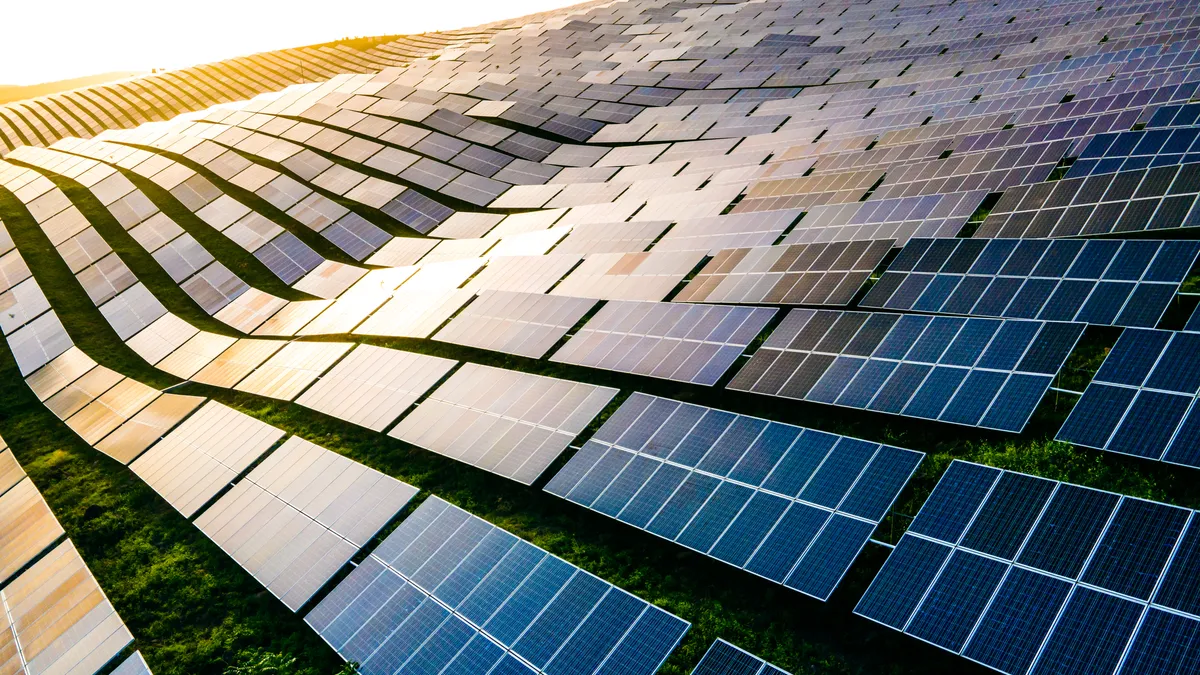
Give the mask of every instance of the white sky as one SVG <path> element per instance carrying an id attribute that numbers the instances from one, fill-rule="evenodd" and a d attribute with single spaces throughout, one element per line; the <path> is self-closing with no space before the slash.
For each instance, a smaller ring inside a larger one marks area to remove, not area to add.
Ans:
<path id="1" fill-rule="evenodd" d="M 115 71 L 146 71 L 156 68 L 177 68 L 263 51 L 331 41 L 339 38 L 409 33 L 460 28 L 576 4 L 582 0 L 272 0 L 57 0 L 48 3 L 44 1 L 0 2 L 0 84 L 25 85 Z"/>

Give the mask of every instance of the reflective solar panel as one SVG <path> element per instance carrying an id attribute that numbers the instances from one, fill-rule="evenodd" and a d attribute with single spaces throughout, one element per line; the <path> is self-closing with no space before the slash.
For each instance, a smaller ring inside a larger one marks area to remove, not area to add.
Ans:
<path id="1" fill-rule="evenodd" d="M 596 302 L 592 299 L 490 290 L 482 292 L 444 327 L 434 335 L 433 339 L 451 343 L 534 358 L 541 358 L 573 327 L 589 312 Z"/>
<path id="2" fill-rule="evenodd" d="M 490 472 L 527 484 L 532 484 L 617 393 L 616 389 L 466 363 L 390 431 L 388 435 Z"/>
<path id="3" fill-rule="evenodd" d="M 289 342 L 251 372 L 235 386 L 237 390 L 285 400 L 292 400 L 354 347 L 352 343 L 307 342 Z"/>
<path id="4" fill-rule="evenodd" d="M 1137 329 L 1126 329 L 1111 350 L 1058 433 L 1056 439 L 1083 446 L 1188 466 L 1200 466 L 1200 437 L 1196 434 L 1200 413 L 1195 411 L 1194 401 L 1200 389 L 1200 333 Z"/>
<path id="5" fill-rule="evenodd" d="M 23 478 L 0 496 L 0 576 L 0 580 L 7 580 L 36 558 L 63 535 L 64 531 L 40 493 L 29 478 Z"/>
<path id="6" fill-rule="evenodd" d="M 25 674 L 44 673 L 89 674 L 99 672 L 133 641 L 133 637 L 70 541 L 64 541 L 6 585 L 0 596 L 7 610 L 0 618 L 0 650 L 9 655 L 10 672 Z"/>
<path id="7" fill-rule="evenodd" d="M 635 392 L 546 486 L 546 491 L 818 599 L 827 600 L 923 458 L 921 453 L 647 395 Z"/>
<path id="8" fill-rule="evenodd" d="M 295 400 L 297 403 L 340 419 L 381 432 L 447 374 L 457 364 L 453 360 L 367 345 L 358 345 Z"/>
<path id="9" fill-rule="evenodd" d="M 210 401 L 132 463 L 129 468 L 187 518 L 193 516 L 210 500 L 284 437 L 284 432 L 254 418 L 214 401 Z"/>
<path id="10" fill-rule="evenodd" d="M 196 526 L 295 612 L 415 496 L 417 489 L 297 437 L 293 436 L 197 518 Z"/>
<path id="11" fill-rule="evenodd" d="M 952 463 L 857 606 L 855 613 L 1004 673 L 1114 673 L 1121 674 L 1186 672 L 1192 657 L 1177 639 L 1200 629 L 1196 606 L 1180 599 L 1178 583 L 1193 569 L 1200 524 L 1190 510 L 956 460 Z"/>
<path id="12" fill-rule="evenodd" d="M 728 385 L 730 389 L 1014 432 L 1022 430 L 1083 332 L 1083 324 L 1007 319 L 988 319 L 793 309 Z"/>
<path id="13" fill-rule="evenodd" d="M 715 302 L 749 304 L 793 304 L 848 305 L 860 288 L 891 248 L 894 242 L 888 239 L 873 242 L 863 241 L 826 244 L 797 244 L 767 247 L 730 249 L 717 253 L 673 300 L 680 302 Z"/>
<path id="14" fill-rule="evenodd" d="M 700 662 L 692 672 L 692 675 L 788 675 L 785 671 L 721 639 L 717 639 L 709 648 Z"/>
<path id="15" fill-rule="evenodd" d="M 994 239 L 987 241 L 960 239 L 913 239 L 860 303 L 864 307 L 952 314 L 1083 322 L 1102 325 L 1155 327 L 1200 254 L 1200 243 L 1191 241 L 1045 240 Z"/>
<path id="16" fill-rule="evenodd" d="M 564 345 L 551 357 L 552 361 L 595 367 L 711 386 L 715 384 L 775 315 L 775 309 L 643 302 L 609 301 Z"/>
<path id="17" fill-rule="evenodd" d="M 359 662 L 364 674 L 404 671 L 467 673 L 559 673 L 645 675 L 655 673 L 689 628 L 689 624 L 438 498 L 430 497 L 399 526 L 379 547 L 306 616 L 306 621 L 345 659 Z"/>

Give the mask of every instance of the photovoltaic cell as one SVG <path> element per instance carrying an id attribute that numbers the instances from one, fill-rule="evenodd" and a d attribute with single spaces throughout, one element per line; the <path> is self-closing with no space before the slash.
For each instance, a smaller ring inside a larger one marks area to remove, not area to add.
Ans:
<path id="1" fill-rule="evenodd" d="M 1192 241 L 1110 240 L 914 239 L 905 247 L 860 304 L 864 307 L 963 315 L 1067 321 L 1104 325 L 1155 327 L 1200 253 L 1200 243 Z"/>
<path id="2" fill-rule="evenodd" d="M 730 389 L 1015 432 L 1022 430 L 1083 331 L 1083 324 L 1011 319 L 988 319 L 793 309 L 729 384 Z"/>
<path id="3" fill-rule="evenodd" d="M 424 672 L 471 673 L 554 673 L 651 675 L 655 673 L 689 628 L 687 623 L 438 498 L 430 497 L 397 528 L 378 548 L 309 613 L 305 620 L 345 659 L 360 662 L 363 673 Z"/>
<path id="4" fill-rule="evenodd" d="M 1200 626 L 1195 604 L 1180 603 L 1176 583 L 1195 568 L 1194 542 L 1200 532 L 1200 523 L 1189 510 L 955 460 L 856 607 L 856 613 L 1004 673 L 1115 673 L 1120 674 L 1185 672 L 1192 658 L 1176 639 L 1196 634 Z"/>
<path id="5" fill-rule="evenodd" d="M 768 323 L 777 310 L 760 308 L 619 301 L 609 301 L 561 348 L 551 357 L 552 361 L 595 367 L 711 386 L 715 384 Z"/>
<path id="6" fill-rule="evenodd" d="M 1057 434 L 1057 439 L 1075 444 L 1177 464 L 1200 467 L 1200 414 L 1194 403 L 1200 384 L 1200 333 L 1126 328 L 1112 349 Z"/>
<path id="7" fill-rule="evenodd" d="M 546 491 L 821 600 L 827 600 L 923 458 L 920 453 L 637 393 L 633 394 L 546 486 Z"/>

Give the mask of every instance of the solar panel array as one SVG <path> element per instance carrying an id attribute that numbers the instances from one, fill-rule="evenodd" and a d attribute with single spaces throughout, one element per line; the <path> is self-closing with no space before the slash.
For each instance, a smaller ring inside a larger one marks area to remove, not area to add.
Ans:
<path id="1" fill-rule="evenodd" d="M 1081 335 L 1084 324 L 1010 319 L 987 319 L 822 310 L 793 309 L 729 385 L 730 389 L 1013 432 L 1022 430 Z"/>
<path id="2" fill-rule="evenodd" d="M 1197 433 L 1200 411 L 1193 411 L 1200 388 L 1200 334 L 1188 332 L 1125 329 L 1057 434 L 1057 439 L 1083 446 L 1200 468 L 1200 437 Z"/>
<path id="3" fill-rule="evenodd" d="M 729 379 L 729 389 L 1011 432 L 1023 431 L 1087 326 L 1121 326 L 1122 336 L 1058 433 L 1061 441 L 1196 467 L 1197 319 L 1175 328 L 1200 248 L 1186 232 L 1200 224 L 1200 62 L 1195 3 L 812 4 L 631 0 L 592 4 L 472 30 L 260 54 L 0 106 L 2 216 L 20 221 L 22 244 L 44 236 L 74 278 L 50 294 L 0 227 L 0 328 L 34 394 L 82 440 L 129 467 L 292 609 L 305 607 L 416 491 L 214 401 L 161 391 L 93 361 L 92 339 L 74 346 L 59 297 L 87 298 L 113 333 L 150 366 L 184 379 L 287 401 L 530 485 L 609 407 L 616 390 L 357 343 L 359 336 L 440 340 L 418 350 L 481 355 L 456 345 L 710 387 Z M 1047 563 L 1024 559 L 1059 499 L 1084 489 L 1006 473 L 968 489 L 955 463 L 859 607 L 906 632 L 1006 672 L 1191 672 L 1179 645 L 1199 634 L 1186 577 L 1192 575 L 1192 512 L 1097 492 L 1084 507 L 1064 503 Z M 919 453 L 634 392 L 548 484 L 554 494 L 818 598 L 828 598 L 922 458 Z M 322 634 L 369 673 L 652 672 L 683 635 L 682 623 L 434 499 L 403 522 L 417 542 L 392 558 L 376 551 L 331 594 Z M 1 571 L 17 575 L 63 535 L 8 452 L 0 454 L 0 510 L 28 527 L 0 528 Z M 783 672 L 721 641 L 696 672 Z M 1090 548 L 1061 538 L 1090 524 L 1098 541 L 1137 532 L 1068 569 L 1047 569 Z M 490 584 L 520 585 L 505 561 L 541 570 L 507 603 Z M 524 613 L 525 625 L 468 604 L 475 595 Z M 202 314 L 230 328 L 219 335 L 190 320 Z M 935 525 L 971 511 L 954 537 Z M 730 396 L 735 406 L 787 406 Z"/>
<path id="4" fill-rule="evenodd" d="M 786 672 L 743 650 L 722 639 L 718 639 L 709 648 L 700 662 L 692 672 L 692 675 L 788 675 Z"/>
<path id="5" fill-rule="evenodd" d="M 358 662 L 363 673 L 395 672 L 419 668 L 424 672 L 476 673 L 557 673 L 648 675 L 655 673 L 689 628 L 689 624 L 438 498 L 430 496 L 378 548 L 308 614 L 306 621 L 347 660 Z"/>
<path id="6" fill-rule="evenodd" d="M 925 455 L 920 453 L 635 392 L 545 487 L 548 492 L 823 601 L 828 599 Z"/>
<path id="7" fill-rule="evenodd" d="M 1191 510 L 955 460 L 948 469 L 858 605 L 856 613 L 1004 673 L 1186 673 L 1195 656 L 1186 645 L 1200 627 L 1195 591 L 1195 566 L 1200 563 L 1200 523 Z"/>
<path id="8" fill-rule="evenodd" d="M 1105 240 L 917 239 L 910 241 L 860 303 L 864 307 L 967 315 L 1083 322 L 1087 324 L 1154 327 L 1176 295 L 1200 253 L 1200 243 L 1192 241 Z"/>
<path id="9" fill-rule="evenodd" d="M 507 477 L 527 485 L 532 484 L 618 393 L 615 389 L 468 363 L 462 366 L 389 432 L 391 436 L 493 473 Z"/>
<path id="10" fill-rule="evenodd" d="M 556 351 L 551 360 L 710 386 L 715 385 L 769 322 L 777 310 L 764 308 L 620 301 L 609 301 L 562 347 Z"/>

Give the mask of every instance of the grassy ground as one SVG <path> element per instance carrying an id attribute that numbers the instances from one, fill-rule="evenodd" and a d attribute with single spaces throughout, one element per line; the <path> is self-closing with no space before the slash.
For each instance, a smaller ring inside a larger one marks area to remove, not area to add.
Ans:
<path id="1" fill-rule="evenodd" d="M 526 487 L 296 405 L 190 383 L 177 392 L 208 395 L 266 421 L 442 497 L 692 622 L 694 626 L 662 672 L 676 675 L 688 673 L 712 641 L 720 636 L 795 673 L 950 674 L 991 672 L 852 615 L 852 608 L 886 557 L 886 548 L 870 544 L 827 604 L 816 601 L 542 492 Z M 156 674 L 219 673 L 248 649 L 263 649 L 295 655 L 303 673 L 330 673 L 338 659 L 302 623 L 126 469 L 85 445 L 19 384 L 0 393 L 0 433 L 9 440 L 135 635 Z M 419 340 L 359 339 L 366 342 L 617 387 L 625 394 L 637 390 L 902 446 L 928 453 L 927 459 L 875 536 L 894 542 L 919 506 L 951 459 L 959 458 L 1192 507 L 1200 505 L 1200 488 L 1188 470 L 1076 448 L 1050 440 L 1072 403 L 1069 394 L 1049 395 L 1024 434 L 1017 436 L 635 377 Z M 106 365 L 160 387 L 177 381 L 150 368 L 116 339 L 52 249 L 29 231 L 37 226 L 6 198 L 1 198 L 0 213 L 77 345 Z M 1073 359 L 1061 386 L 1078 391 L 1111 343 L 1111 331 L 1092 331 Z M 14 384 L 17 374 L 6 349 L 0 356 L 0 376 Z M 142 277 L 137 259 L 126 262 Z"/>

